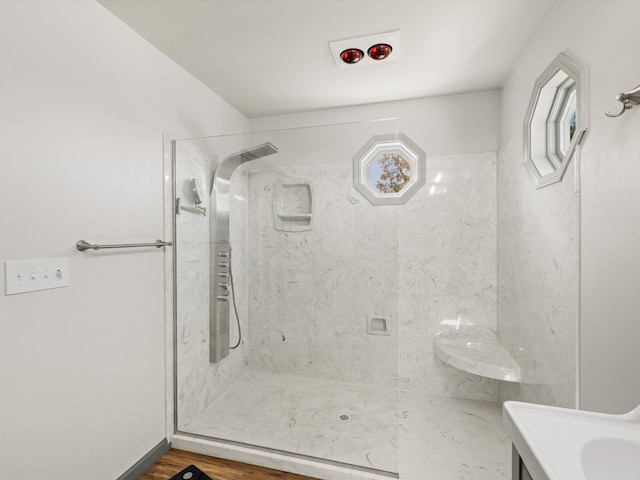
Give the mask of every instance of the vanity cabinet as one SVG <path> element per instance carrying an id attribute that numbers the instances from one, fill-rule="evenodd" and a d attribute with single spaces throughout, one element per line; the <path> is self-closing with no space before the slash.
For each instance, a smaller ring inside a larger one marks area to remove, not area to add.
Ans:
<path id="1" fill-rule="evenodd" d="M 512 480 L 533 480 L 515 446 L 512 445 Z"/>

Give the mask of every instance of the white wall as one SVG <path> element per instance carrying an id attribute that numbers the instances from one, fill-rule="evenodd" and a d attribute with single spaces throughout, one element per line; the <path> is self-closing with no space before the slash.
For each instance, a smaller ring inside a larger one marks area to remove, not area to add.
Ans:
<path id="1" fill-rule="evenodd" d="M 420 138 L 422 147 L 428 155 L 443 155 L 488 152 L 496 152 L 498 147 L 499 109 L 499 92 L 483 92 L 471 94 L 446 96 L 323 110 L 279 116 L 255 118 L 251 120 L 251 129 L 255 132 L 265 130 L 358 121 L 398 118 L 398 131 L 406 134 L 411 138 Z"/>
<path id="2" fill-rule="evenodd" d="M 0 391 L 0 462 L 3 478 L 23 477 L 26 469 L 32 477 L 114 480 L 165 436 L 164 251 L 160 250 L 81 253 L 73 248 L 77 239 L 106 243 L 152 241 L 163 235 L 163 130 L 184 137 L 245 130 L 246 119 L 147 43 L 96 2 L 0 2 L 0 138 L 4 155 L 0 161 L 0 261 L 52 257 L 69 257 L 71 287 L 4 297 L 4 275 L 0 280 Z"/>
<path id="3" fill-rule="evenodd" d="M 640 349 L 636 348 L 640 337 L 639 256 L 640 230 L 637 220 L 640 216 L 640 109 L 631 110 L 617 120 L 604 117 L 605 110 L 617 111 L 619 105 L 614 98 L 616 93 L 634 88 L 640 81 L 640 65 L 637 61 L 638 31 L 633 27 L 640 19 L 640 2 L 602 2 L 559 2 L 553 13 L 518 60 L 504 86 L 501 103 L 501 149 L 513 142 L 522 145 L 522 123 L 535 79 L 559 52 L 566 49 L 588 67 L 589 130 L 583 142 L 581 156 L 581 202 L 580 321 L 579 340 L 580 362 L 579 381 L 580 407 L 589 410 L 620 412 L 628 410 L 640 403 L 640 384 L 636 367 L 640 362 Z"/>

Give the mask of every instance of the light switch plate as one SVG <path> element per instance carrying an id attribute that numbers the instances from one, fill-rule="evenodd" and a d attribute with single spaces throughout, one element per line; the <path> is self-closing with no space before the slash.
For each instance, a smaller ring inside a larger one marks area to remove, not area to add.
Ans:
<path id="1" fill-rule="evenodd" d="M 68 258 L 55 258 L 51 259 L 12 261 L 5 261 L 5 295 L 10 295 L 28 292 L 65 287 L 69 286 L 69 271 Z"/>

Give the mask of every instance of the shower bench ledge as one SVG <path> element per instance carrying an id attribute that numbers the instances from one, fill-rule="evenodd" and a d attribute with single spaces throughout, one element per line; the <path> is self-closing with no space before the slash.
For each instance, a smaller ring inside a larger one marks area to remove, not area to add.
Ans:
<path id="1" fill-rule="evenodd" d="M 434 344 L 434 353 L 441 361 L 461 370 L 478 375 L 499 380 L 517 383 L 521 381 L 520 367 L 503 346 L 499 344 L 497 340 L 475 340 L 464 338 L 453 339 L 449 338 L 437 338 Z"/>

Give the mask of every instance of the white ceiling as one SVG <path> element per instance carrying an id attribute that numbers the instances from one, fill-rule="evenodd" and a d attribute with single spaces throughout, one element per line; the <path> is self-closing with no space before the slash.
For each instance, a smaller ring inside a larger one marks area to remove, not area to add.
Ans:
<path id="1" fill-rule="evenodd" d="M 255 117 L 387 101 L 498 89 L 518 55 L 552 9 L 556 0 L 412 0 L 99 0 L 104 6 L 180 65 L 248 117 Z M 404 52 L 399 61 L 337 68 L 327 43 L 331 41 L 391 31 L 399 29 Z"/>

